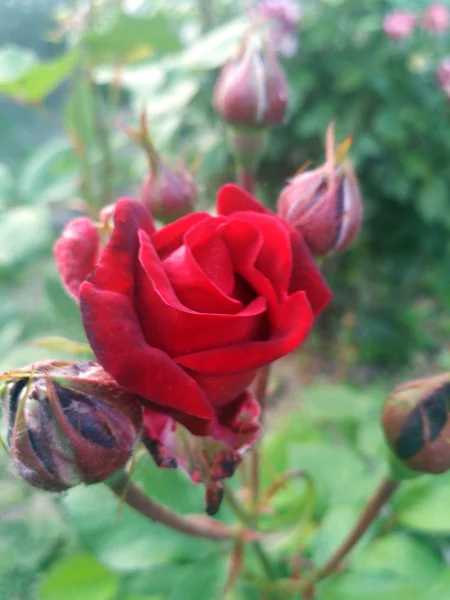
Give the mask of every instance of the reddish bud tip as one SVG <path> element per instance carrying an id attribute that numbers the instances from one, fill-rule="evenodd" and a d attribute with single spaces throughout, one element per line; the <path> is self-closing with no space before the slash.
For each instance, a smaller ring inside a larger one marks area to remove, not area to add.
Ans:
<path id="1" fill-rule="evenodd" d="M 191 212 L 198 197 L 198 189 L 189 171 L 181 165 L 179 168 L 171 168 L 160 161 L 146 177 L 144 181 L 141 193 L 141 201 L 151 213 L 153 217 L 165 223 L 171 222 Z"/>
<path id="2" fill-rule="evenodd" d="M 395 388 L 386 401 L 382 417 L 382 424 L 386 438 L 395 456 L 408 467 L 413 470 L 426 473 L 441 473 L 450 469 L 450 447 L 448 443 L 450 432 L 449 410 L 450 406 L 450 372 L 424 379 L 407 382 Z"/>
<path id="3" fill-rule="evenodd" d="M 135 397 L 122 389 L 95 362 L 57 363 L 47 362 L 13 373 L 10 380 L 6 379 L 1 390 L 5 436 L 15 469 L 20 476 L 33 486 L 49 491 L 62 491 L 80 483 L 96 483 L 106 479 L 126 464 L 133 452 L 141 431 L 142 421 L 142 409 Z"/>
<path id="4" fill-rule="evenodd" d="M 234 125 L 243 125 L 253 127 L 266 127 L 276 125 L 282 122 L 286 113 L 288 102 L 288 87 L 285 77 L 271 45 L 267 44 L 263 48 L 256 36 L 249 35 L 244 42 L 235 58 L 228 62 L 223 68 L 215 87 L 214 94 L 214 107 L 217 113 L 227 122 Z"/>
<path id="5" fill-rule="evenodd" d="M 363 211 L 361 196 L 357 179 L 351 164 L 345 155 L 349 145 L 349 140 L 335 150 L 332 135 L 332 127 L 327 134 L 332 143 L 327 146 L 327 161 L 322 167 L 300 173 L 282 190 L 278 202 L 278 214 L 301 233 L 313 254 L 319 256 L 342 252 L 349 248 L 357 239 L 361 226 Z"/>

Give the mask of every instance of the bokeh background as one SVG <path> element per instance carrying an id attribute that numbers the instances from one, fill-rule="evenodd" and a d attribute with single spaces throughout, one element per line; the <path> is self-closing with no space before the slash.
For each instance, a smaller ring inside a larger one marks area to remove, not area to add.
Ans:
<path id="1" fill-rule="evenodd" d="M 450 30 L 438 36 L 419 29 L 402 41 L 391 40 L 383 31 L 383 18 L 395 8 L 422 14 L 430 3 L 426 0 L 300 0 L 301 18 L 295 32 L 296 45 L 281 59 L 292 91 L 287 123 L 271 131 L 258 182 L 258 197 L 273 208 L 285 181 L 308 159 L 317 164 L 323 159 L 324 135 L 330 120 L 335 120 L 338 141 L 353 135 L 351 154 L 360 182 L 366 210 L 362 234 L 348 254 L 327 259 L 322 267 L 334 291 L 334 301 L 301 351 L 283 361 L 273 382 L 274 406 L 265 448 L 275 473 L 289 466 L 310 469 L 316 486 L 313 499 L 303 483 L 282 493 L 277 505 L 282 523 L 301 522 L 305 549 L 315 562 L 327 556 L 347 530 L 384 466 L 385 447 L 378 423 L 381 401 L 393 383 L 450 369 L 450 101 L 436 79 L 436 69 L 450 51 Z M 184 160 L 201 188 L 200 207 L 211 207 L 218 185 L 234 179 L 233 162 L 228 149 L 225 128 L 212 110 L 212 90 L 220 67 L 230 57 L 248 27 L 252 2 L 225 0 L 99 0 L 94 3 L 45 0 L 0 0 L 0 372 L 43 358 L 83 358 L 84 335 L 76 306 L 63 290 L 52 257 L 52 245 L 70 217 L 95 211 L 122 195 L 137 196 L 147 168 L 145 156 L 123 129 L 136 126 L 140 109 L 146 104 L 154 143 L 169 161 Z M 9 473 L 6 451 L 0 465 L 0 600 L 129 600 L 215 598 L 209 584 L 219 578 L 220 561 L 190 565 L 196 547 L 173 553 L 183 542 L 177 536 L 162 559 L 157 547 L 165 533 L 142 532 L 141 522 L 115 529 L 117 506 L 101 494 L 96 501 L 83 490 L 59 499 L 32 491 Z M 370 543 L 359 549 L 353 572 L 320 591 L 323 600 L 396 598 L 444 600 L 450 596 L 450 577 L 447 568 L 450 546 L 450 478 L 422 478 L 405 486 Z M 153 469 L 150 478 L 170 498 L 185 497 L 181 510 L 196 511 L 197 490 L 185 492 Z M 99 502 L 109 506 L 110 524 L 98 525 Z M 258 598 L 243 590 L 235 598 Z M 301 498 L 301 508 L 289 504 L 295 496 Z M 61 344 L 61 335 L 77 343 Z"/>

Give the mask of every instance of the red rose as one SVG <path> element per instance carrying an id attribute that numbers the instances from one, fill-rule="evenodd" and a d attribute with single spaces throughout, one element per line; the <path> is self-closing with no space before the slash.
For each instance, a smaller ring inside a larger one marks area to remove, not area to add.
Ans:
<path id="1" fill-rule="evenodd" d="M 152 409 L 173 417 L 197 435 L 213 435 L 236 420 L 244 404 L 249 405 L 247 389 L 258 368 L 294 350 L 308 335 L 315 316 L 329 301 L 330 293 L 300 234 L 235 185 L 226 185 L 218 194 L 218 217 L 204 213 L 192 213 L 156 231 L 148 211 L 137 201 L 124 198 L 116 204 L 114 231 L 94 270 L 80 288 L 80 307 L 88 339 L 100 364 L 120 385 L 144 398 Z"/>

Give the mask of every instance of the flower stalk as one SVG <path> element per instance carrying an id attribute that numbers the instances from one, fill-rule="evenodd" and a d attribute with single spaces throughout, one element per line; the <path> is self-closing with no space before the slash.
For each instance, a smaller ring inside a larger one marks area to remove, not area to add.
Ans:
<path id="1" fill-rule="evenodd" d="M 400 482 L 387 477 L 382 482 L 379 487 L 366 505 L 362 513 L 352 529 L 341 545 L 326 562 L 323 566 L 315 570 L 304 582 L 302 587 L 306 596 L 317 582 L 326 578 L 333 574 L 340 565 L 343 560 L 360 540 L 382 509 L 391 498 L 399 486 Z"/>

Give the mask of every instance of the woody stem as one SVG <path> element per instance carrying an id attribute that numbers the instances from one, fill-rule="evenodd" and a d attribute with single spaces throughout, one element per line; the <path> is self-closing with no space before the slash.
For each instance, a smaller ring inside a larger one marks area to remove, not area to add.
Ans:
<path id="1" fill-rule="evenodd" d="M 380 511 L 390 499 L 399 486 L 399 482 L 389 478 L 385 478 L 375 493 L 366 505 L 358 520 L 349 534 L 345 539 L 341 545 L 322 567 L 317 568 L 304 583 L 303 588 L 305 593 L 309 591 L 315 583 L 330 576 L 339 566 L 342 561 L 362 537 L 374 520 L 378 515 Z"/>
<path id="2" fill-rule="evenodd" d="M 112 491 L 124 502 L 129 506 L 147 518 L 165 525 L 184 534 L 211 540 L 233 540 L 236 536 L 236 531 L 232 528 L 219 523 L 215 524 L 211 524 L 204 522 L 196 521 L 178 514 L 147 496 L 142 490 L 129 481 L 128 477 L 124 472 L 106 482 Z"/>

